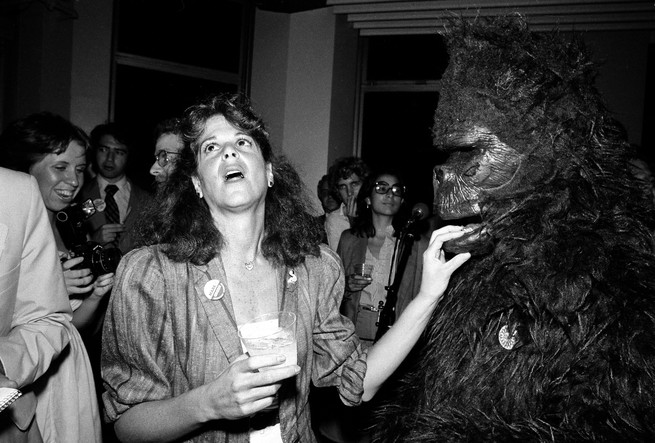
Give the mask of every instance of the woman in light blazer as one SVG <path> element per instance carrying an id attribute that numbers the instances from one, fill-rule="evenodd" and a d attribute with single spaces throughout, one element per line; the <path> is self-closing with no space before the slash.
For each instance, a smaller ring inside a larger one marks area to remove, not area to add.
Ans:
<path id="1" fill-rule="evenodd" d="M 38 426 L 35 421 L 36 399 L 31 385 L 47 372 L 52 363 L 69 344 L 69 337 L 71 312 L 53 235 L 43 202 L 35 179 L 27 174 L 0 168 L 0 264 L 0 386 L 9 386 L 12 380 L 24 393 L 12 406 L 0 413 L 0 442 L 42 442 Z"/>

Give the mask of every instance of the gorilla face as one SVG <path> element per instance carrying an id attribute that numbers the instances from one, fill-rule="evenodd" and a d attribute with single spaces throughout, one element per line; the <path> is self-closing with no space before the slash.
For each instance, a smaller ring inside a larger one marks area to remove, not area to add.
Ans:
<path id="1" fill-rule="evenodd" d="M 456 224 L 464 224 L 475 229 L 468 235 L 446 243 L 443 247 L 450 252 L 461 252 L 470 251 L 483 241 L 485 236 L 485 220 L 481 218 L 483 205 L 487 199 L 491 199 L 497 194 L 502 194 L 507 186 L 511 183 L 520 167 L 522 157 L 516 150 L 504 143 L 486 127 L 474 126 L 470 128 L 450 132 L 442 148 L 452 152 L 444 164 L 435 166 L 433 175 L 434 195 L 434 208 L 441 218 Z"/>

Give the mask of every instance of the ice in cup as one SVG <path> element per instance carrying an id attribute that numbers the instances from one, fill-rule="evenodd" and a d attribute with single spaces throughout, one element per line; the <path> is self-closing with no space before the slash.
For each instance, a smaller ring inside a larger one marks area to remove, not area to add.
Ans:
<path id="1" fill-rule="evenodd" d="M 281 311 L 262 315 L 245 324 L 239 326 L 238 332 L 243 346 L 250 356 L 269 354 L 283 354 L 287 359 L 279 366 L 297 365 L 297 343 L 295 331 L 296 325 L 296 316 L 293 312 Z"/>
<path id="2" fill-rule="evenodd" d="M 357 275 L 367 278 L 372 278 L 373 266 L 372 264 L 363 263 L 359 263 L 354 265 L 354 273 Z"/>

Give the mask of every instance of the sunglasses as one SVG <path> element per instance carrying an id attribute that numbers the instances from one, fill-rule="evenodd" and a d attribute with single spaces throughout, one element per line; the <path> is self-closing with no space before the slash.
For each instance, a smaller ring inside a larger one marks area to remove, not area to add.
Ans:
<path id="1" fill-rule="evenodd" d="M 157 162 L 160 167 L 165 167 L 172 159 L 168 157 L 170 156 L 168 155 L 180 155 L 180 153 L 178 152 L 174 152 L 162 150 L 155 154 L 154 156 Z"/>
<path id="2" fill-rule="evenodd" d="M 392 195 L 399 197 L 403 197 L 405 192 L 405 186 L 397 184 L 391 185 L 384 181 L 379 181 L 374 183 L 374 189 L 377 194 L 383 194 L 381 195 L 387 194 L 390 190 L 392 193 Z"/>

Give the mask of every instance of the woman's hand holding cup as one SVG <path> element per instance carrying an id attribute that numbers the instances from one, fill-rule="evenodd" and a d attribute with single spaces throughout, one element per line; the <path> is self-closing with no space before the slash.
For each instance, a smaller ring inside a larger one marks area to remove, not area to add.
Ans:
<path id="1" fill-rule="evenodd" d="M 351 292 L 355 292 L 363 290 L 366 287 L 372 283 L 372 277 L 373 265 L 364 263 L 359 263 L 354 265 L 354 272 L 346 277 L 346 289 Z"/>

